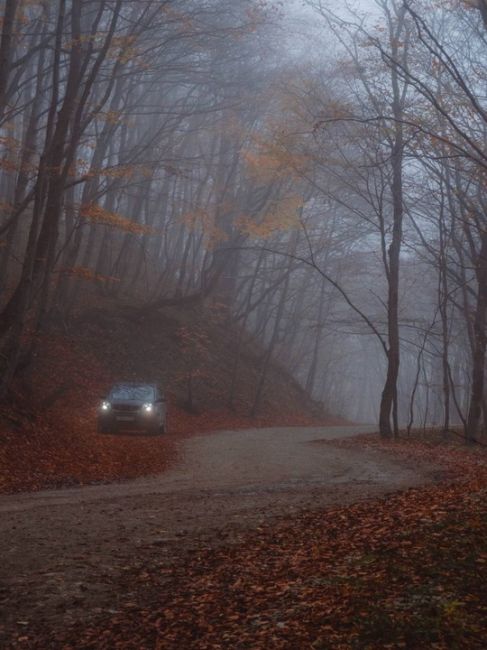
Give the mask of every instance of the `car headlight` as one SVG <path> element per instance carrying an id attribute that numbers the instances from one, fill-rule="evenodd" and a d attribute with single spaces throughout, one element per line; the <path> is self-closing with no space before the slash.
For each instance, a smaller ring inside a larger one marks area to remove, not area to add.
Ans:
<path id="1" fill-rule="evenodd" d="M 152 403 L 145 403 L 143 406 L 143 410 L 144 412 L 149 414 L 153 412 L 153 408 L 154 408 Z"/>
<path id="2" fill-rule="evenodd" d="M 101 405 L 101 410 L 103 411 L 107 411 L 111 408 L 111 404 L 107 401 L 103 401 Z"/>

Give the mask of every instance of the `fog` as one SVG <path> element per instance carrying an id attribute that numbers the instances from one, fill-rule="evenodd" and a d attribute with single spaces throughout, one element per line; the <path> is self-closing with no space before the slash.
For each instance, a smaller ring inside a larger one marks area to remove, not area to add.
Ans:
<path id="1" fill-rule="evenodd" d="M 384 436 L 405 426 L 464 425 L 469 438 L 485 429 L 487 403 L 484 386 L 487 292 L 487 231 L 485 219 L 486 121 L 485 75 L 486 33 L 480 10 L 462 5 L 411 8 L 398 0 L 339 3 L 310 2 L 269 5 L 259 1 L 171 0 L 29 3 L 16 18 L 17 3 L 6 0 L 0 47 L 0 334 L 1 396 L 5 396 L 32 344 L 32 336 L 53 322 L 67 323 L 95 286 L 108 299 L 152 310 L 199 300 L 221 305 L 244 340 L 255 341 L 265 349 L 257 387 L 256 406 L 272 359 L 288 370 L 326 411 L 357 422 L 379 423 Z"/>

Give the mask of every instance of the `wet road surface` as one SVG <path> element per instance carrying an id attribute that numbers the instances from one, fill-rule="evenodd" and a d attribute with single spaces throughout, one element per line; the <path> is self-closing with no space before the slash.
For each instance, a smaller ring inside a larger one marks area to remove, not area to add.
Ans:
<path id="1" fill-rule="evenodd" d="M 221 432 L 182 440 L 181 463 L 163 475 L 115 484 L 0 496 L 0 605 L 5 634 L 28 628 L 32 621 L 55 625 L 71 623 L 113 608 L 117 579 L 135 561 L 143 567 L 162 560 L 170 564 L 182 553 L 201 544 L 233 543 L 248 528 L 303 509 L 315 509 L 375 496 L 428 481 L 428 468 L 406 467 L 386 454 L 360 447 L 356 449 L 334 446 L 332 440 L 373 431 L 370 427 L 312 427 L 308 428 L 282 428 Z M 330 444 L 315 444 L 319 440 L 329 440 Z"/>

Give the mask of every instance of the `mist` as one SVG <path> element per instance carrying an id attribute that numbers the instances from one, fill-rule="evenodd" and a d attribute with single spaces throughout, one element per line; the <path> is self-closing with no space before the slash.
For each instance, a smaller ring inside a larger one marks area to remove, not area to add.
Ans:
<path id="1" fill-rule="evenodd" d="M 0 648 L 39 650 L 203 650 L 484 649 L 487 637 L 487 382 L 487 0 L 0 0 L 0 558 Z"/>
<path id="2" fill-rule="evenodd" d="M 15 40 L 8 12 L 16 3 L 6 2 L 0 92 L 2 166 L 0 180 L 2 196 L 0 267 L 2 395 L 6 396 L 21 366 L 29 363 L 36 333 L 71 318 L 98 293 L 139 310 L 163 310 L 166 305 L 200 300 L 224 305 L 229 321 L 241 327 L 242 337 L 256 341 L 266 350 L 252 410 L 257 413 L 270 359 L 279 362 L 325 411 L 353 421 L 378 423 L 385 434 L 404 426 L 464 424 L 471 437 L 483 430 L 484 380 L 483 193 L 485 108 L 482 73 L 484 28 L 481 13 L 473 8 L 436 9 L 427 15 L 392 1 L 356 3 L 347 7 L 317 2 L 287 5 L 153 0 L 143 4 L 124 2 L 34 4 L 24 7 Z"/>

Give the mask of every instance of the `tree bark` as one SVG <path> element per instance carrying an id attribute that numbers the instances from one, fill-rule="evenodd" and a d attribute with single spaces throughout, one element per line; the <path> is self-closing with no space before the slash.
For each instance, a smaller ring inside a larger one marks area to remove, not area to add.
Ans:
<path id="1" fill-rule="evenodd" d="M 387 375 L 381 398 L 379 417 L 379 427 L 381 436 L 388 437 L 398 434 L 397 397 L 397 384 L 400 362 L 399 313 L 399 283 L 400 255 L 402 236 L 403 210 L 403 133 L 402 127 L 399 123 L 396 129 L 396 136 L 392 154 L 392 170 L 393 176 L 392 187 L 393 209 L 393 222 L 392 239 L 388 252 L 389 269 L 387 310 L 388 326 Z M 393 421 L 393 429 L 391 425 L 391 414 Z"/>
<path id="2" fill-rule="evenodd" d="M 482 412 L 482 406 L 484 390 L 485 357 L 487 344 L 486 329 L 487 289 L 487 232 L 483 232 L 481 236 L 481 246 L 476 265 L 477 289 L 477 298 L 474 322 L 474 340 L 472 364 L 472 380 L 470 401 L 465 431 L 467 442 L 474 442 L 478 434 Z"/>
<path id="3" fill-rule="evenodd" d="M 0 39 L 0 122 L 5 111 L 6 103 L 7 86 L 9 78 L 11 65 L 12 51 L 13 32 L 18 1 L 16 0 L 6 0 L 2 25 L 2 31 Z"/>

